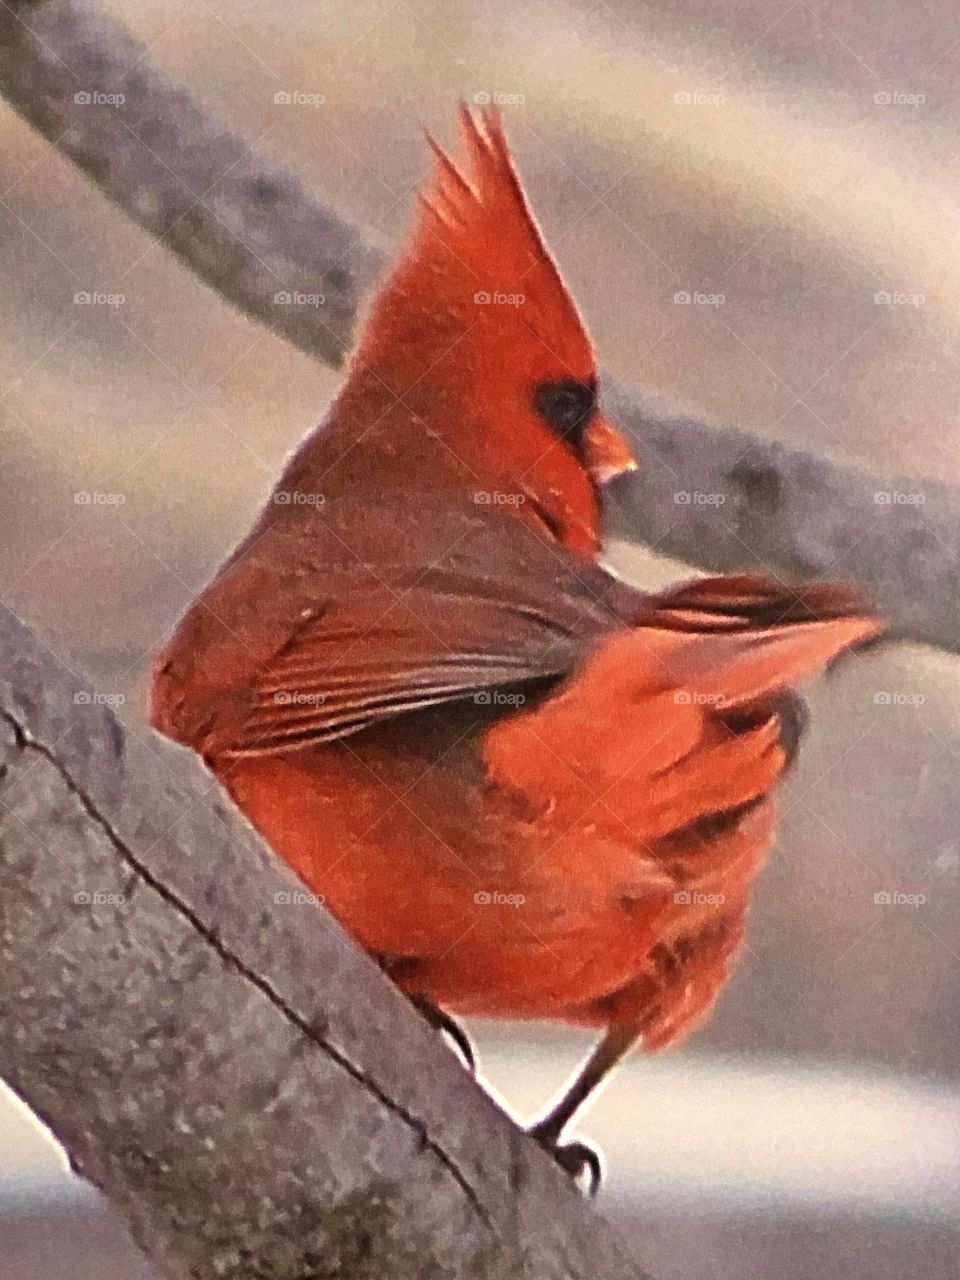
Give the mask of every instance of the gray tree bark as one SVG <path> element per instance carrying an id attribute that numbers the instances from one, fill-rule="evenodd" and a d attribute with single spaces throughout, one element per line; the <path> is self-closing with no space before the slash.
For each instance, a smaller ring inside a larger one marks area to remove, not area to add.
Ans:
<path id="1" fill-rule="evenodd" d="M 380 255 L 366 246 L 359 232 L 331 210 L 316 202 L 297 177 L 249 148 L 248 142 L 211 119 L 184 90 L 172 84 L 152 67 L 143 48 L 120 23 L 81 2 L 70 0 L 5 0 L 0 5 L 0 91 L 10 104 L 96 183 L 105 194 L 231 303 L 279 332 L 294 345 L 336 367 L 349 347 L 358 301 L 377 273 Z M 323 306 L 294 305 L 283 299 L 297 292 L 323 294 Z"/>
<path id="2" fill-rule="evenodd" d="M 0 91 L 24 117 L 77 164 L 116 202 L 232 304 L 271 326 L 299 348 L 336 366 L 350 344 L 358 300 L 376 275 L 381 256 L 329 208 L 313 199 L 296 177 L 254 152 L 152 68 L 144 50 L 120 25 L 77 0 L 3 0 L 0 4 Z M 886 614 L 893 634 L 960 652 L 960 494 L 939 484 L 880 475 L 761 440 L 744 431 L 651 412 L 641 390 L 613 386 L 606 400 L 636 444 L 641 467 L 621 488 L 617 529 L 665 554 L 711 570 L 758 569 L 790 580 L 800 576 L 837 575 L 857 581 Z M 278 304 L 277 296 L 298 291 L 325 295 L 322 307 Z M 125 95 L 123 104 L 77 101 L 77 94 Z"/>
<path id="3" fill-rule="evenodd" d="M 192 754 L 152 734 L 142 740 L 125 730 L 92 691 L 54 660 L 7 610 L 0 615 L 0 1074 L 57 1135 L 77 1172 L 103 1190 L 166 1277 L 196 1280 L 385 1280 L 642 1279 L 641 1270 L 551 1161 L 503 1115 L 402 997 L 264 846 Z"/>

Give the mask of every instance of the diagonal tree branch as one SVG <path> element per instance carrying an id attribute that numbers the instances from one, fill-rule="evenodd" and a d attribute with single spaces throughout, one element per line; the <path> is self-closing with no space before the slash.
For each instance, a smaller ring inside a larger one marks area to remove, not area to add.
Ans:
<path id="1" fill-rule="evenodd" d="M 332 211 L 315 200 L 295 177 L 251 150 L 151 67 L 145 51 L 119 24 L 76 0 L 0 0 L 0 91 L 24 117 L 77 164 L 116 202 L 231 303 L 266 323 L 302 350 L 337 365 L 350 343 L 358 300 L 375 275 L 381 258 Z M 960 495 L 942 485 L 881 476 L 753 437 L 740 430 L 650 412 L 640 391 L 618 388 L 609 403 L 637 444 L 643 466 L 621 489 L 618 526 L 623 535 L 641 540 L 664 553 L 711 570 L 760 569 L 787 577 L 833 573 L 857 580 L 885 612 L 894 634 L 960 652 Z M 297 292 L 324 294 L 324 306 L 278 304 L 276 296 Z M 124 95 L 123 105 L 78 101 L 76 94 Z"/>
<path id="2" fill-rule="evenodd" d="M 279 332 L 294 345 L 332 365 L 339 365 L 349 344 L 359 298 L 377 273 L 379 257 L 339 215 L 316 202 L 298 178 L 250 149 L 246 141 L 210 118 L 185 92 L 153 69 L 142 45 L 111 17 L 74 0 L 0 0 L 0 90 L 11 105 L 97 184 L 106 195 L 231 303 Z M 323 306 L 299 305 L 283 300 L 297 293 L 322 294 Z"/>
<path id="3" fill-rule="evenodd" d="M 117 1204 L 136 1238 L 169 1277 L 301 1280 L 338 1275 L 357 1280 L 559 1278 L 643 1279 L 614 1237 L 549 1161 L 491 1102 L 390 984 L 255 836 L 193 755 L 155 736 L 138 742 L 4 610 L 0 621 L 0 1073 L 60 1139 L 76 1169 Z"/>

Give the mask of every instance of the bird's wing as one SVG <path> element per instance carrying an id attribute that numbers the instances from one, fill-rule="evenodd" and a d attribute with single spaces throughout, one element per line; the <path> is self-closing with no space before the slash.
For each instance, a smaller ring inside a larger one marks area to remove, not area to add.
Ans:
<path id="1" fill-rule="evenodd" d="M 377 722 L 438 703 L 469 698 L 497 688 L 558 676 L 570 671 L 594 638 L 620 624 L 615 612 L 602 598 L 613 582 L 595 565 L 573 565 L 561 549 L 549 548 L 514 520 L 506 527 L 513 539 L 467 536 L 436 566 L 411 568 L 341 555 L 304 566 L 275 545 L 232 564 L 192 607 L 159 660 L 152 689 L 154 726 L 210 757 L 256 755 L 313 746 L 355 733 Z"/>
<path id="2" fill-rule="evenodd" d="M 493 689 L 562 674 L 572 668 L 589 627 L 581 615 L 567 620 L 555 609 L 547 611 L 494 583 L 431 571 L 410 584 L 396 583 L 387 588 L 345 591 L 318 616 L 309 616 L 258 674 L 244 719 L 228 730 L 227 755 L 258 754 L 317 744 L 356 733 L 376 722 L 442 702 L 477 696 Z"/>

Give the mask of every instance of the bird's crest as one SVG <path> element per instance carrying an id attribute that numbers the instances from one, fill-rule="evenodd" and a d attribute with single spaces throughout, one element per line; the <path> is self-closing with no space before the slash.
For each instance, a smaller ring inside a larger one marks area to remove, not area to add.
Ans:
<path id="1" fill-rule="evenodd" d="M 374 303 L 358 359 L 369 367 L 399 352 L 414 350 L 423 357 L 437 357 L 458 337 L 471 333 L 461 357 L 484 367 L 488 376 L 511 361 L 525 377 L 535 378 L 541 370 L 588 379 L 594 372 L 594 355 L 575 305 L 548 250 L 528 204 L 507 143 L 499 112 L 486 107 L 477 116 L 462 103 L 459 112 L 461 162 L 456 161 L 427 133 L 427 140 L 436 160 L 431 186 L 420 195 L 420 215 L 410 248 Z"/>
<path id="2" fill-rule="evenodd" d="M 502 280 L 518 280 L 544 263 L 557 272 L 528 204 L 507 143 L 500 115 L 494 108 L 484 108 L 478 120 L 463 103 L 459 113 L 462 146 L 466 153 L 466 173 L 459 167 L 427 131 L 425 136 L 437 162 L 432 189 L 419 197 L 423 208 L 417 246 L 428 258 L 431 239 L 443 243 L 482 278 L 499 274 Z"/>

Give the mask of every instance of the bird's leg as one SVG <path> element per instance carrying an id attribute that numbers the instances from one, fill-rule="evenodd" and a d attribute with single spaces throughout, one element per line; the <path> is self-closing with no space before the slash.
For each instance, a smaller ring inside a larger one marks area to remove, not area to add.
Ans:
<path id="1" fill-rule="evenodd" d="M 477 1066 L 476 1055 L 471 1041 L 465 1030 L 449 1015 L 421 995 L 411 995 L 410 999 L 415 1008 L 419 1011 L 431 1027 L 444 1033 L 452 1040 L 470 1073 L 476 1074 Z"/>
<path id="2" fill-rule="evenodd" d="M 598 1153 L 586 1144 L 579 1142 L 561 1144 L 562 1133 L 588 1098 L 615 1066 L 635 1044 L 640 1034 L 639 1026 L 631 1022 L 610 1025 L 566 1091 L 548 1113 L 527 1131 L 540 1145 L 553 1156 L 563 1169 L 576 1179 L 585 1173 L 589 1175 L 589 1194 L 594 1196 L 601 1182 L 602 1168 Z"/>

